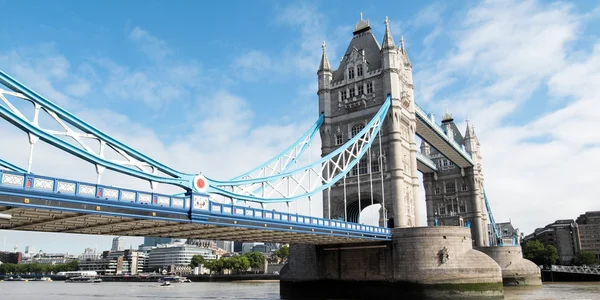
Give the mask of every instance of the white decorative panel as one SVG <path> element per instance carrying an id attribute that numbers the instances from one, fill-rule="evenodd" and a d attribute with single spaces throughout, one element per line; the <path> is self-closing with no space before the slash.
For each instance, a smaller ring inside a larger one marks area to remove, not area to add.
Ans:
<path id="1" fill-rule="evenodd" d="M 122 191 L 121 194 L 121 200 L 130 201 L 135 201 L 135 194 L 134 192 L 126 191 Z"/>
<path id="2" fill-rule="evenodd" d="M 138 202 L 146 204 L 150 204 L 151 202 L 151 195 L 149 194 L 138 193 Z"/>
<path id="3" fill-rule="evenodd" d="M 60 182 L 59 180 L 57 190 L 62 193 L 75 193 L 76 184 L 75 183 L 67 182 Z"/>
<path id="4" fill-rule="evenodd" d="M 38 189 L 51 190 L 52 190 L 54 185 L 54 181 L 52 180 L 44 179 L 40 178 L 36 178 L 34 181 L 34 188 Z"/>
<path id="5" fill-rule="evenodd" d="M 12 185 L 23 186 L 24 180 L 24 176 L 15 175 L 9 174 L 3 174 L 2 179 L 2 184 Z"/>
<path id="6" fill-rule="evenodd" d="M 193 209 L 202 210 L 208 210 L 209 208 L 209 202 L 207 197 L 198 196 L 194 195 L 193 200 L 194 200 L 193 205 Z"/>
<path id="7" fill-rule="evenodd" d="M 184 206 L 184 199 L 178 198 L 173 198 L 172 201 L 172 207 L 183 208 Z"/>
<path id="8" fill-rule="evenodd" d="M 94 196 L 96 191 L 96 190 L 95 186 L 86 185 L 80 184 L 79 187 L 79 194 L 86 195 Z"/>
<path id="9" fill-rule="evenodd" d="M 157 198 L 157 204 L 163 206 L 169 206 L 170 199 L 169 197 L 159 196 Z"/>
<path id="10" fill-rule="evenodd" d="M 118 190 L 114 189 L 110 189 L 106 188 L 104 190 L 104 198 L 117 199 L 118 199 Z"/>

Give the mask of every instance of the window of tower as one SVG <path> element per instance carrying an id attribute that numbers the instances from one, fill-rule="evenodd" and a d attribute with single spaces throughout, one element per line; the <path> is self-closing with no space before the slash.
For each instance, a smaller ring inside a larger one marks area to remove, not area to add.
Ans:
<path id="1" fill-rule="evenodd" d="M 379 160 L 372 160 L 371 169 L 371 173 L 376 173 L 380 172 L 380 165 Z"/>
<path id="2" fill-rule="evenodd" d="M 462 213 L 466 213 L 466 206 L 464 205 L 460 205 L 459 208 L 459 212 Z"/>
<path id="3" fill-rule="evenodd" d="M 373 82 L 369 82 L 368 84 L 367 82 L 367 94 L 369 94 L 373 93 Z"/>
<path id="4" fill-rule="evenodd" d="M 435 188 L 435 193 L 436 195 L 440 194 L 440 188 L 441 187 L 437 186 Z"/>
<path id="5" fill-rule="evenodd" d="M 341 91 L 341 96 L 342 100 L 346 99 L 347 97 L 347 93 L 345 89 Z"/>
<path id="6" fill-rule="evenodd" d="M 440 207 L 439 211 L 440 215 L 446 215 L 446 209 L 444 207 Z"/>
<path id="7" fill-rule="evenodd" d="M 444 166 L 444 167 L 449 165 L 449 161 L 445 159 L 442 159 L 442 166 Z"/>
<path id="8" fill-rule="evenodd" d="M 467 191 L 468 189 L 467 188 L 467 184 L 462 184 L 462 191 Z"/>
<path id="9" fill-rule="evenodd" d="M 360 123 L 352 126 L 351 131 L 351 136 L 353 137 L 357 135 L 363 128 L 364 130 L 364 125 L 361 123 Z"/>
<path id="10" fill-rule="evenodd" d="M 358 92 L 358 96 L 362 95 L 364 92 L 364 88 L 362 84 L 360 84 L 360 86 L 359 84 L 357 88 Z"/>
<path id="11" fill-rule="evenodd" d="M 353 75 L 355 75 L 354 72 L 354 67 L 350 67 L 348 70 L 348 79 L 352 79 L 356 76 Z"/>
<path id="12" fill-rule="evenodd" d="M 343 144 L 343 138 L 342 134 L 336 134 L 335 137 L 335 145 L 339 145 Z"/>
<path id="13" fill-rule="evenodd" d="M 456 192 L 456 187 L 454 182 L 448 182 L 447 184 L 446 182 L 445 188 L 446 186 L 446 191 L 447 193 L 451 193 Z"/>
<path id="14" fill-rule="evenodd" d="M 353 87 L 349 88 L 350 99 L 351 98 L 355 96 L 355 89 L 356 88 Z"/>
<path id="15" fill-rule="evenodd" d="M 363 67 L 362 65 L 358 65 L 357 68 L 357 76 L 362 76 L 363 74 Z"/>

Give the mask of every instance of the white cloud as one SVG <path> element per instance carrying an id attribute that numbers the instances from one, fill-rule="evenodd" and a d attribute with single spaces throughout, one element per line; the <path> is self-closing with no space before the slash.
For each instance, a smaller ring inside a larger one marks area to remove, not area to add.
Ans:
<path id="1" fill-rule="evenodd" d="M 453 33 L 456 38 L 449 56 L 431 63 L 431 67 L 418 74 L 417 85 L 433 85 L 425 90 L 432 99 L 441 98 L 441 102 L 431 101 L 430 106 L 439 111 L 447 107 L 451 109 L 455 118 L 468 116 L 474 123 L 482 145 L 485 184 L 496 221 L 507 221 L 510 217 L 514 225 L 528 233 L 558 219 L 576 218 L 582 212 L 600 209 L 595 198 L 600 189 L 591 179 L 600 165 L 600 135 L 592 129 L 600 127 L 600 108 L 594 104 L 600 102 L 600 90 L 596 86 L 600 79 L 600 53 L 598 46 L 582 55 L 580 48 L 576 60 L 571 54 L 578 46 L 578 40 L 586 38 L 582 25 L 588 16 L 577 14 L 570 4 L 533 1 L 485 1 L 469 10 Z M 516 114 L 522 117 L 508 124 L 504 120 Z M 542 111 L 519 111 L 526 107 L 539 107 Z M 437 72 L 437 77 L 426 77 Z"/>

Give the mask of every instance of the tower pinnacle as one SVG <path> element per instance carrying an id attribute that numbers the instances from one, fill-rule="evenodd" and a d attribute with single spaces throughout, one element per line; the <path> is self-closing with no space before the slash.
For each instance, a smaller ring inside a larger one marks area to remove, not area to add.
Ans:
<path id="1" fill-rule="evenodd" d="M 366 31 L 370 29 L 370 26 L 369 21 L 363 19 L 363 14 L 364 13 L 360 12 L 360 18 L 359 22 L 355 25 L 354 34 L 355 35 Z"/>
<path id="2" fill-rule="evenodd" d="M 321 60 L 319 68 L 319 71 L 331 71 L 331 69 L 329 61 L 327 56 L 326 51 L 327 46 L 325 41 L 323 41 L 322 47 L 323 51 Z"/>
<path id="3" fill-rule="evenodd" d="M 389 29 L 389 22 L 390 22 L 387 16 L 386 15 L 385 24 L 386 27 L 384 37 L 382 48 L 383 49 L 393 49 L 396 47 L 394 42 L 393 38 Z"/>

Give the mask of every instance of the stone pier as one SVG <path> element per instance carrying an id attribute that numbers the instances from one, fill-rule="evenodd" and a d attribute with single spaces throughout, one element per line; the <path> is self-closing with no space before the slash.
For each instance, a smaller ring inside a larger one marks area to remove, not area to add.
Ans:
<path id="1" fill-rule="evenodd" d="M 486 254 L 496 261 L 502 270 L 503 284 L 506 286 L 515 286 L 519 285 L 532 286 L 537 286 L 542 285 L 541 274 L 540 268 L 532 262 L 523 258 L 522 250 L 520 246 L 498 246 L 496 247 L 477 247 L 476 249 Z"/>
<path id="2" fill-rule="evenodd" d="M 393 238 L 391 242 L 374 242 L 346 245 L 291 245 L 289 262 L 282 270 L 280 280 L 281 295 L 286 299 L 302 298 L 355 299 L 390 299 L 404 297 L 408 299 L 439 299 L 446 298 L 450 295 L 456 299 L 503 299 L 502 272 L 497 263 L 487 255 L 472 248 L 470 228 L 453 227 L 418 227 L 393 229 Z"/>

